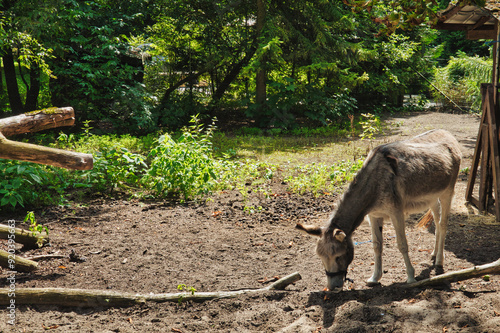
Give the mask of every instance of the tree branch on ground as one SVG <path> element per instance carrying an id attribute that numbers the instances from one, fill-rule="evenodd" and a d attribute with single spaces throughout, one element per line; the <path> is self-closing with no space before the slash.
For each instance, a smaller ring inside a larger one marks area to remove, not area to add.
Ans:
<path id="1" fill-rule="evenodd" d="M 404 285 L 405 287 L 410 288 L 440 285 L 455 282 L 469 279 L 490 274 L 500 274 L 500 258 L 494 262 L 457 271 L 449 272 L 442 274 L 413 283 Z"/>
<path id="2" fill-rule="evenodd" d="M 246 289 L 234 291 L 182 293 L 150 294 L 151 293 L 141 294 L 103 290 L 71 289 L 67 288 L 16 288 L 15 292 L 16 304 L 39 304 L 67 306 L 90 307 L 102 306 L 105 307 L 111 307 L 130 306 L 147 302 L 155 302 L 204 301 L 213 299 L 228 298 L 234 298 L 245 294 L 265 292 L 275 290 L 282 290 L 290 284 L 294 283 L 301 279 L 300 274 L 296 272 L 282 278 L 264 288 L 256 289 Z M 0 288 L 0 304 L 5 305 L 10 304 L 9 288 Z"/>

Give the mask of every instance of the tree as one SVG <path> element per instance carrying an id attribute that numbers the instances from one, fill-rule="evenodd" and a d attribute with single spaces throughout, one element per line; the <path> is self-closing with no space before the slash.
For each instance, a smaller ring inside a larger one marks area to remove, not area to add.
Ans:
<path id="1" fill-rule="evenodd" d="M 149 126 L 147 101 L 140 82 L 142 78 L 142 58 L 139 50 L 133 49 L 126 38 L 138 31 L 143 31 L 146 25 L 151 24 L 153 13 L 159 9 L 157 5 L 138 0 L 130 1 L 119 1 L 97 0 L 93 1 L 53 0 L 38 1 L 36 6 L 26 0 L 3 2 L 1 21 L 6 38 L 2 40 L 1 48 L 5 66 L 4 73 L 7 83 L 11 108 L 17 112 L 35 107 L 40 91 L 50 90 L 50 101 L 47 97 L 45 102 L 55 105 L 70 105 L 75 107 L 79 119 L 99 120 L 104 119 L 118 120 L 114 125 L 131 130 L 143 130 Z M 26 87 L 16 87 L 18 80 Z M 14 64 L 18 64 L 16 73 Z M 18 95 L 23 90 L 23 96 Z"/>
<path id="2" fill-rule="evenodd" d="M 33 18 L 29 15 L 24 16 L 28 6 L 27 1 L 5 1 L 0 6 L 0 48 L 0 55 L 2 58 L 4 66 L 4 73 L 11 111 L 16 114 L 37 109 L 38 105 L 38 100 L 41 84 L 41 74 L 50 75 L 51 73 L 46 63 L 47 59 L 50 58 L 52 50 L 43 46 L 39 41 L 35 35 L 36 31 L 33 26 Z M 24 85 L 24 96 L 21 96 L 21 90 L 18 83 L 18 77 Z"/>

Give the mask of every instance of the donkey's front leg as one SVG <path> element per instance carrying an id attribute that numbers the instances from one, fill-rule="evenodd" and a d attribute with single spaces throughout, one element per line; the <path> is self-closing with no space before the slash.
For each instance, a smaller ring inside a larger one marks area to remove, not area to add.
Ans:
<path id="1" fill-rule="evenodd" d="M 415 275 L 413 266 L 412 265 L 408 253 L 408 246 L 406 237 L 405 232 L 405 221 L 403 212 L 399 212 L 390 217 L 392 221 L 396 232 L 397 244 L 399 249 L 403 256 L 406 268 L 407 276 L 407 283 L 411 283 L 416 282 L 414 275 Z"/>
<path id="2" fill-rule="evenodd" d="M 372 238 L 374 253 L 374 271 L 372 277 L 366 281 L 368 286 L 374 286 L 378 284 L 381 278 L 383 273 L 382 268 L 382 250 L 383 246 L 382 237 L 383 222 L 383 218 L 377 218 L 369 216 L 369 222 L 371 226 L 372 232 Z"/>

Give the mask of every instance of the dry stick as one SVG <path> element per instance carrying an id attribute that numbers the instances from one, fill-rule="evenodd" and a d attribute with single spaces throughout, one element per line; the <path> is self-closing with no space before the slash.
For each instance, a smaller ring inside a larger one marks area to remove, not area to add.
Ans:
<path id="1" fill-rule="evenodd" d="M 75 289 L 59 288 L 16 288 L 15 293 L 15 298 L 16 304 L 39 304 L 69 306 L 91 307 L 100 306 L 110 307 L 129 306 L 149 301 L 151 302 L 186 301 L 190 300 L 195 301 L 202 301 L 221 298 L 234 298 L 244 294 L 262 292 L 273 290 L 282 290 L 288 285 L 296 282 L 301 279 L 300 274 L 296 272 L 282 278 L 264 288 L 256 289 L 247 289 L 235 291 L 211 292 L 181 293 L 153 294 L 138 294 L 100 290 Z M 0 288 L 0 305 L 10 305 L 9 288 Z"/>
<path id="2" fill-rule="evenodd" d="M 38 264 L 35 262 L 21 257 L 3 250 L 0 250 L 0 266 L 7 268 L 12 271 L 23 272 L 30 272 L 35 270 L 38 268 Z M 14 262 L 9 262 L 9 260 L 14 260 Z"/>
<path id="3" fill-rule="evenodd" d="M 403 285 L 409 288 L 427 286 L 441 285 L 441 284 L 465 280 L 468 279 L 488 274 L 500 274 L 500 258 L 494 262 L 457 271 L 454 271 L 439 275 L 419 281 L 413 283 Z"/>
<path id="4" fill-rule="evenodd" d="M 48 254 L 44 255 L 37 255 L 24 258 L 26 259 L 34 261 L 38 261 L 48 259 L 58 259 L 69 258 L 69 256 L 68 255 L 54 254 Z"/>

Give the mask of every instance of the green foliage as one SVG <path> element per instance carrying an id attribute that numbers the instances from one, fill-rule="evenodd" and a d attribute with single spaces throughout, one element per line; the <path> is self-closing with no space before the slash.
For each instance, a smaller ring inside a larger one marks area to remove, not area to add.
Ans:
<path id="1" fill-rule="evenodd" d="M 479 111 L 481 104 L 480 83 L 486 83 L 491 81 L 491 60 L 487 60 L 476 56 L 470 57 L 460 51 L 457 57 L 452 57 L 446 67 L 437 69 L 433 83 L 439 90 L 445 94 L 448 98 L 443 97 L 441 93 L 436 91 L 433 92 L 436 99 L 450 106 L 449 98 L 462 107 L 468 107 L 475 111 Z"/>
<path id="2" fill-rule="evenodd" d="M 423 46 L 429 41 L 425 41 L 430 33 L 427 29 L 421 28 L 414 32 L 416 36 L 411 36 L 399 34 L 393 34 L 389 36 L 382 36 L 374 40 L 369 45 L 370 49 L 366 50 L 364 59 L 358 63 L 359 69 L 369 74 L 369 78 L 364 84 L 353 89 L 352 94 L 360 103 L 375 107 L 379 105 L 403 107 L 404 93 L 419 93 L 426 92 L 428 83 L 419 76 L 418 72 L 428 75 L 428 73 L 432 67 L 430 62 L 424 57 Z"/>
<path id="3" fill-rule="evenodd" d="M 28 211 L 24 219 L 23 223 L 25 223 L 29 222 L 29 229 L 32 233 L 33 236 L 45 232 L 48 236 L 49 232 L 49 231 L 48 227 L 37 223 L 34 212 L 32 211 Z M 38 244 L 40 248 L 43 244 L 43 242 L 44 242 L 42 238 L 38 238 Z"/>
<path id="4" fill-rule="evenodd" d="M 365 113 L 361 114 L 363 118 L 359 123 L 362 127 L 362 132 L 359 137 L 363 140 L 368 139 L 368 140 L 372 140 L 376 134 L 380 133 L 381 131 L 381 125 L 380 118 L 370 113 L 364 114 Z"/>
<path id="5" fill-rule="evenodd" d="M 146 176 L 143 181 L 146 186 L 151 188 L 159 197 L 175 196 L 183 200 L 190 200 L 199 198 L 213 191 L 216 187 L 216 182 L 223 167 L 212 155 L 212 148 L 211 139 L 214 126 L 205 129 L 195 116 L 191 121 L 192 125 L 183 129 L 181 135 L 176 139 L 166 133 L 160 137 L 157 144 L 151 151 L 149 155 L 151 163 Z"/>
<path id="6" fill-rule="evenodd" d="M 138 186 L 142 175 L 147 168 L 143 155 L 131 153 L 128 149 L 122 147 L 120 148 L 114 147 L 112 148 L 106 148 L 95 154 L 94 168 L 90 171 L 85 172 L 87 185 L 98 191 L 111 191 L 116 188 L 122 188 L 132 186 Z"/>
<path id="7" fill-rule="evenodd" d="M 190 293 L 193 295 L 195 294 L 196 290 L 195 288 L 191 286 L 187 286 L 186 284 L 179 284 L 177 287 L 178 290 L 181 291 L 186 291 Z M 184 296 L 182 295 L 180 295 L 178 299 L 178 304 L 181 305 L 183 301 Z"/>
<path id="8" fill-rule="evenodd" d="M 42 192 L 47 183 L 47 173 L 43 167 L 30 163 L 4 160 L 0 160 L 0 177 L 2 180 L 0 183 L 0 207 L 7 206 L 14 208 L 18 205 L 24 207 L 25 204 L 33 204 L 47 201 L 47 195 Z"/>
<path id="9" fill-rule="evenodd" d="M 286 84 L 279 82 L 270 82 L 269 87 L 271 93 L 266 103 L 266 106 L 263 110 L 253 103 L 247 110 L 245 114 L 251 118 L 257 118 L 261 119 L 260 125 L 283 128 L 295 128 L 297 123 L 296 118 L 305 118 L 317 124 L 326 125 L 335 120 L 345 118 L 349 114 L 354 113 L 357 108 L 357 102 L 355 98 L 351 97 L 347 89 L 338 93 L 333 93 L 328 89 L 310 84 L 302 84 L 298 81 L 290 78 L 285 80 Z"/>
<path id="10" fill-rule="evenodd" d="M 361 159 L 354 162 L 341 161 L 341 162 L 332 166 L 328 166 L 324 164 L 310 164 L 293 168 L 294 169 L 288 171 L 290 174 L 284 178 L 291 192 L 302 194 L 309 192 L 316 196 L 335 192 L 336 188 L 352 180 L 359 169 L 361 169 L 363 162 Z"/>

